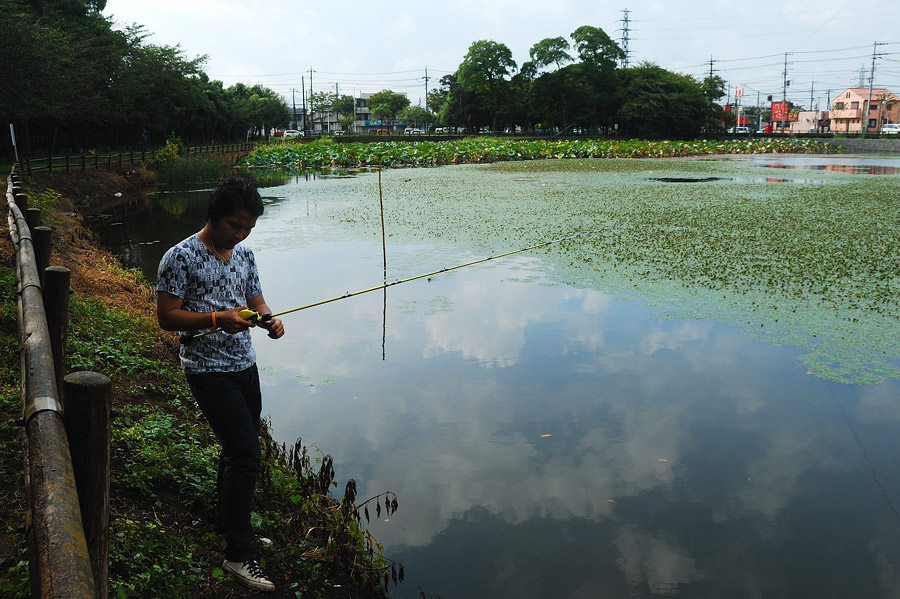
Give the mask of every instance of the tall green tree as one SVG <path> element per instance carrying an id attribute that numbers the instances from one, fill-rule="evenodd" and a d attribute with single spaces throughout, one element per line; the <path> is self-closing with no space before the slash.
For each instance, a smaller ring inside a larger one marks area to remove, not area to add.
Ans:
<path id="1" fill-rule="evenodd" d="M 577 64 L 568 66 L 553 72 L 545 73 L 535 80 L 528 98 L 534 120 L 540 123 L 542 128 L 558 127 L 563 131 L 578 125 L 587 127 L 593 118 L 594 89 L 590 76 L 591 70 L 583 68 L 583 65 Z"/>
<path id="2" fill-rule="evenodd" d="M 581 61 L 605 69 L 614 69 L 617 61 L 625 58 L 624 51 L 600 28 L 585 25 L 578 28 L 570 35 L 575 42 L 575 47 Z"/>
<path id="3" fill-rule="evenodd" d="M 410 101 L 405 95 L 386 89 L 371 95 L 366 101 L 370 113 L 378 119 L 395 119 L 398 112 L 409 105 Z"/>
<path id="4" fill-rule="evenodd" d="M 508 47 L 503 44 L 488 40 L 480 40 L 471 44 L 467 53 L 457 71 L 458 82 L 465 88 L 486 99 L 490 107 L 491 115 L 491 131 L 497 130 L 502 101 L 508 89 L 508 82 L 507 78 L 511 72 L 516 70 L 517 66 Z"/>
<path id="5" fill-rule="evenodd" d="M 699 134 L 705 122 L 707 101 L 700 83 L 690 76 L 669 72 L 654 64 L 645 62 L 637 67 L 618 70 L 620 107 L 617 114 L 618 120 L 626 135 L 647 138 L 690 139 Z"/>
<path id="6" fill-rule="evenodd" d="M 572 61 L 572 57 L 568 53 L 570 46 L 563 36 L 554 38 L 546 38 L 533 45 L 529 52 L 531 61 L 537 69 L 542 69 L 552 64 L 556 65 L 558 71 L 563 65 Z"/>
<path id="7" fill-rule="evenodd" d="M 726 94 L 726 84 L 723 78 L 716 75 L 712 75 L 704 78 L 700 83 L 703 94 L 706 101 L 706 109 L 703 126 L 703 130 L 710 132 L 720 131 L 728 124 L 730 120 L 733 122 L 734 116 L 726 112 L 718 102 Z"/>
<path id="8" fill-rule="evenodd" d="M 488 122 L 490 112 L 478 94 L 460 84 L 457 73 L 441 77 L 441 90 L 446 89 L 446 99 L 438 115 L 438 122 L 445 125 L 462 128 L 470 131 L 475 130 L 478 125 Z"/>

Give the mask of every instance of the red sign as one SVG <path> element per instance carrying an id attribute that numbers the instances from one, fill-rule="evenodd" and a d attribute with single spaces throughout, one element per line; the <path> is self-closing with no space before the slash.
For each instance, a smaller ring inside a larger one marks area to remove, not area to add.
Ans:
<path id="1" fill-rule="evenodd" d="M 779 122 L 783 120 L 788 120 L 789 103 L 772 103 L 771 108 L 771 116 L 770 120 L 773 122 Z"/>
<path id="2" fill-rule="evenodd" d="M 799 117 L 799 109 L 791 110 L 791 103 L 787 102 L 788 103 L 772 103 L 771 108 L 771 116 L 770 120 L 773 122 L 790 121 L 797 121 Z"/>

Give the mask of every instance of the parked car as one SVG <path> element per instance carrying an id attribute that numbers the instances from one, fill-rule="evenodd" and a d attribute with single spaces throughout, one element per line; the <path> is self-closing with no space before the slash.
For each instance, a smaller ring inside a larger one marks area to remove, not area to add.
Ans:
<path id="1" fill-rule="evenodd" d="M 881 129 L 881 134 L 900 134 L 900 123 L 891 123 L 887 124 L 884 124 Z"/>
<path id="2" fill-rule="evenodd" d="M 747 126 L 738 126 L 734 127 L 728 129 L 728 133 L 743 134 L 749 134 L 751 129 Z"/>
<path id="3" fill-rule="evenodd" d="M 331 133 L 336 136 L 345 134 L 345 131 L 343 130 L 335 130 Z"/>
<path id="4" fill-rule="evenodd" d="M 298 130 L 285 130 L 282 136 L 286 138 L 291 137 L 297 137 L 301 136 L 301 132 Z"/>
<path id="5" fill-rule="evenodd" d="M 420 135 L 424 133 L 425 132 L 421 129 L 415 128 L 410 131 L 410 134 L 415 135 Z"/>

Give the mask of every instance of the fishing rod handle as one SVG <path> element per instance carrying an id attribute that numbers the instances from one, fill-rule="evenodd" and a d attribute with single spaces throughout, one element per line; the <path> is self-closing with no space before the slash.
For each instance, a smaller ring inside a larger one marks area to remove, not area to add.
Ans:
<path id="1" fill-rule="evenodd" d="M 272 314 L 266 314 L 260 315 L 258 311 L 250 309 L 244 309 L 239 312 L 239 316 L 243 319 L 268 329 L 271 326 L 271 322 L 273 318 Z M 187 344 L 198 338 L 208 335 L 224 331 L 223 327 L 217 327 L 203 332 L 193 333 L 189 332 L 179 337 L 180 344 Z"/>

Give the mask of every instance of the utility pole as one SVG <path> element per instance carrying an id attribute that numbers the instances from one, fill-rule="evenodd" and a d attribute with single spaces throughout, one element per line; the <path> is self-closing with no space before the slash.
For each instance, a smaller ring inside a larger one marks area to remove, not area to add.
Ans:
<path id="1" fill-rule="evenodd" d="M 810 106 L 808 110 L 813 111 L 814 115 L 813 119 L 815 123 L 815 132 L 818 133 L 818 121 L 817 116 L 815 113 L 815 109 L 813 105 L 814 100 L 813 96 L 814 92 L 814 79 L 811 83 L 810 98 Z"/>
<path id="2" fill-rule="evenodd" d="M 428 72 L 427 65 L 425 68 L 425 74 L 423 78 L 425 85 L 425 109 L 430 118 L 430 112 L 428 106 L 428 83 L 430 79 Z M 426 122 L 426 133 L 429 132 L 430 122 Z"/>
<path id="3" fill-rule="evenodd" d="M 309 99 L 310 109 L 312 112 L 313 84 L 313 73 L 314 71 L 311 66 L 309 70 L 310 76 L 310 82 Z M 310 126 L 312 126 L 312 122 L 310 122 Z M 312 120 L 310 117 L 310 121 Z"/>
<path id="4" fill-rule="evenodd" d="M 306 136 L 308 131 L 307 122 L 307 110 L 306 99 L 305 78 L 301 76 L 302 104 L 303 102 L 303 135 Z"/>
<path id="5" fill-rule="evenodd" d="M 760 92 L 758 89 L 757 94 L 756 110 L 757 112 L 757 127 L 756 125 L 757 132 L 761 127 L 761 115 L 760 96 Z"/>
<path id="6" fill-rule="evenodd" d="M 623 26 L 620 30 L 622 33 L 621 43 L 624 56 L 622 63 L 622 68 L 628 68 L 628 62 L 629 50 L 628 46 L 629 42 L 629 31 L 630 33 L 629 24 L 630 23 L 629 16 L 629 9 L 623 9 L 624 16 L 622 20 Z"/>
<path id="7" fill-rule="evenodd" d="M 877 46 L 887 44 L 876 42 L 873 43 L 873 50 L 871 71 L 869 85 L 868 101 L 861 118 L 861 132 L 868 133 L 869 127 L 869 114 L 871 106 L 872 94 L 874 82 L 875 64 L 876 58 L 877 58 L 883 55 L 877 53 Z M 862 129 L 863 120 L 866 128 Z"/>
<path id="8" fill-rule="evenodd" d="M 295 88 L 291 88 L 292 96 L 292 110 L 293 124 L 295 128 L 297 124 L 296 106 L 295 97 Z"/>
<path id="9" fill-rule="evenodd" d="M 787 110 L 786 89 L 790 84 L 790 82 L 787 77 L 788 56 L 794 54 L 791 52 L 785 52 L 783 78 L 783 95 L 782 106 L 781 133 L 785 133 L 785 123 Z"/>

